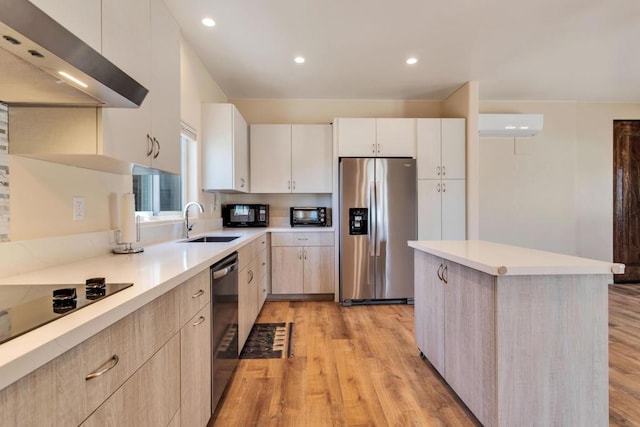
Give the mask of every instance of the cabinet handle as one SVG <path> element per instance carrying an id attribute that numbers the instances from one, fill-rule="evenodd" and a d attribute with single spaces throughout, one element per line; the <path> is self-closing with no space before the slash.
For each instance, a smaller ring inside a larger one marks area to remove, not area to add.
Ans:
<path id="1" fill-rule="evenodd" d="M 205 317 L 204 316 L 200 316 L 197 321 L 196 320 L 193 324 L 192 322 L 192 326 L 197 326 L 201 324 L 205 321 Z"/>
<path id="2" fill-rule="evenodd" d="M 149 134 L 147 134 L 147 141 L 148 145 L 147 150 L 147 157 L 151 156 L 152 152 L 153 154 L 154 145 L 153 140 Z"/>
<path id="3" fill-rule="evenodd" d="M 251 283 L 254 277 L 254 274 L 252 270 L 248 270 L 248 273 L 250 277 L 248 283 L 249 284 Z"/>
<path id="4" fill-rule="evenodd" d="M 104 374 L 115 367 L 118 363 L 119 362 L 119 358 L 118 356 L 114 354 L 107 363 L 103 364 L 104 368 L 98 370 L 91 373 L 86 376 L 85 380 L 87 381 L 100 376 Z"/>
<path id="5" fill-rule="evenodd" d="M 377 152 L 379 155 L 381 151 L 380 148 L 380 144 L 376 144 L 377 146 Z"/>
<path id="6" fill-rule="evenodd" d="M 153 136 L 153 140 L 157 146 L 157 151 L 153 157 L 155 159 L 159 156 L 161 148 L 159 141 L 154 137 Z"/>
<path id="7" fill-rule="evenodd" d="M 437 176 L 440 176 L 441 174 L 441 169 L 439 165 L 437 168 L 436 166 L 436 172 Z"/>
<path id="8" fill-rule="evenodd" d="M 240 178 L 240 187 L 243 188 L 244 188 L 245 184 L 245 182 L 244 178 Z"/>
<path id="9" fill-rule="evenodd" d="M 445 265 L 445 266 L 442 272 L 442 279 L 445 284 L 449 283 L 448 282 L 446 275 L 447 275 L 448 268 L 449 267 Z"/>
<path id="10" fill-rule="evenodd" d="M 442 191 L 443 193 L 446 192 L 446 183 L 442 183 Z"/>
<path id="11" fill-rule="evenodd" d="M 266 264 L 266 262 L 262 262 L 262 266 L 265 266 Z"/>
<path id="12" fill-rule="evenodd" d="M 292 189 L 295 190 L 296 188 L 296 183 L 294 179 L 292 182 L 293 183 L 292 185 Z"/>
<path id="13" fill-rule="evenodd" d="M 204 290 L 200 289 L 199 291 L 192 295 L 192 299 L 193 297 L 194 299 L 199 297 L 203 295 L 204 294 Z"/>
<path id="14" fill-rule="evenodd" d="M 303 257 L 306 261 L 307 257 L 307 253 L 306 250 L 303 250 Z"/>
<path id="15" fill-rule="evenodd" d="M 302 259 L 301 254 L 301 253 L 299 250 L 297 253 L 297 258 L 301 260 Z"/>
<path id="16" fill-rule="evenodd" d="M 299 241 L 306 241 L 309 239 L 307 238 L 298 238 Z"/>
<path id="17" fill-rule="evenodd" d="M 441 192 L 441 186 L 439 182 L 436 186 L 437 192 Z"/>
<path id="18" fill-rule="evenodd" d="M 446 167 L 444 166 L 442 166 L 442 176 L 445 176 L 446 174 Z"/>
<path id="19" fill-rule="evenodd" d="M 444 279 L 443 278 L 441 274 L 441 270 L 443 269 L 443 264 L 441 263 L 437 271 L 437 275 L 440 280 Z"/>
<path id="20" fill-rule="evenodd" d="M 290 190 L 291 190 L 291 181 L 289 180 L 287 185 L 287 189 Z"/>
<path id="21" fill-rule="evenodd" d="M 376 144 L 372 144 L 372 153 L 375 154 L 376 152 Z"/>

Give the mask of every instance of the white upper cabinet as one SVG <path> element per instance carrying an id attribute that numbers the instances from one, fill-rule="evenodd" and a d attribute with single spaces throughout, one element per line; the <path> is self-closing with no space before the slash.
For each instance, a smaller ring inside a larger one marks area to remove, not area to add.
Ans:
<path id="1" fill-rule="evenodd" d="M 101 0 L 29 0 L 35 5 L 60 24 L 95 50 L 101 53 Z"/>
<path id="2" fill-rule="evenodd" d="M 134 109 L 103 109 L 102 114 L 102 134 L 104 150 L 117 158 L 172 173 L 180 174 L 180 29 L 162 0 L 111 0 L 103 2 L 102 13 L 103 55 L 148 89 L 149 93 L 140 108 Z"/>
<path id="3" fill-rule="evenodd" d="M 378 118 L 376 122 L 377 148 L 376 157 L 410 157 L 415 158 L 416 154 L 416 119 L 408 118 Z"/>
<path id="4" fill-rule="evenodd" d="M 332 174 L 333 154 L 332 131 L 332 125 L 292 125 L 291 153 L 292 161 L 291 165 L 292 193 L 332 193 Z"/>
<path id="5" fill-rule="evenodd" d="M 339 118 L 334 120 L 337 127 L 338 149 L 338 157 L 415 157 L 416 131 L 415 119 L 407 118 Z"/>
<path id="6" fill-rule="evenodd" d="M 465 152 L 466 148 L 465 131 L 465 119 L 417 119 L 417 169 L 418 179 L 465 179 Z"/>
<path id="7" fill-rule="evenodd" d="M 203 138 L 202 155 L 202 186 L 206 190 L 249 192 L 248 126 L 245 120 L 233 104 L 216 103 L 214 104 L 204 104 L 202 108 Z"/>
<path id="8" fill-rule="evenodd" d="M 291 175 L 291 125 L 250 125 L 250 165 L 252 181 L 251 188 L 251 193 L 290 193 L 292 188 Z"/>
<path id="9" fill-rule="evenodd" d="M 337 126 L 338 150 L 339 157 L 357 157 L 364 156 L 368 157 L 375 156 L 376 148 L 376 119 L 368 118 L 339 118 L 334 121 L 335 126 Z"/>
<path id="10" fill-rule="evenodd" d="M 251 149 L 251 193 L 330 193 L 332 189 L 332 130 L 331 125 L 251 125 L 250 131 Z"/>

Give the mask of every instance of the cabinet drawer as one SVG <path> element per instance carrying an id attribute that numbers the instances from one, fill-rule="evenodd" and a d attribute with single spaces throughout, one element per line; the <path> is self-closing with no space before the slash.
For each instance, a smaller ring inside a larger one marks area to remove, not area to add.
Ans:
<path id="1" fill-rule="evenodd" d="M 318 232 L 272 233 L 271 242 L 271 246 L 334 246 L 334 231 L 329 232 Z"/>
<path id="2" fill-rule="evenodd" d="M 184 325 L 190 319 L 203 307 L 210 302 L 210 277 L 209 270 L 207 269 L 188 280 L 178 288 L 178 295 L 180 306 L 180 326 Z"/>
<path id="3" fill-rule="evenodd" d="M 54 426 L 78 425 L 113 393 L 147 360 L 178 331 L 178 301 L 175 289 L 160 297 L 102 331 L 25 377 L 0 392 L 0 425 L 40 425 L 44 419 Z M 106 370 L 103 374 L 87 380 L 87 374 Z"/>
<path id="4" fill-rule="evenodd" d="M 178 333 L 146 363 L 119 389 L 82 424 L 83 427 L 112 425 L 159 426 L 165 426 L 169 424 L 176 414 L 180 406 L 180 335 Z"/>
<path id="5" fill-rule="evenodd" d="M 256 258 L 257 279 L 261 279 L 267 276 L 269 268 L 268 251 L 265 249 L 260 252 Z"/>
<path id="6" fill-rule="evenodd" d="M 243 269 L 252 259 L 256 257 L 261 250 L 267 247 L 268 239 L 266 233 L 258 238 L 247 244 L 238 251 L 238 257 L 239 269 Z"/>

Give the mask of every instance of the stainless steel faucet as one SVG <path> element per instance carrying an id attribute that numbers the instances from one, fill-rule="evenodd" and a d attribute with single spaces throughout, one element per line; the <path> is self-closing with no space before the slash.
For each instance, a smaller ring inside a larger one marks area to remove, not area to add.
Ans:
<path id="1" fill-rule="evenodd" d="M 185 231 L 185 238 L 189 238 L 189 233 L 192 229 L 194 224 L 190 224 L 189 221 L 189 216 L 188 212 L 190 207 L 194 205 L 198 207 L 201 213 L 204 213 L 204 207 L 201 203 L 197 202 L 190 202 L 185 205 L 185 206 L 183 210 L 183 214 Z"/>

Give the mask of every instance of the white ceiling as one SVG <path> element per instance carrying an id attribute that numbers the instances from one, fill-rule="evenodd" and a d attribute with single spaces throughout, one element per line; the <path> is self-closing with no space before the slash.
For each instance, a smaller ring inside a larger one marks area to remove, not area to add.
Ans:
<path id="1" fill-rule="evenodd" d="M 442 100 L 467 81 L 480 81 L 480 100 L 571 100 L 601 102 L 640 102 L 640 0 L 332 0 L 165 0 L 182 27 L 184 36 L 200 56 L 215 80 L 229 98 L 414 99 Z M 199 21 L 206 16 L 212 17 L 218 24 L 212 28 L 204 27 Z M 410 56 L 416 56 L 420 61 L 412 67 L 403 62 Z M 297 55 L 305 56 L 307 62 L 299 66 L 292 60 Z"/>

